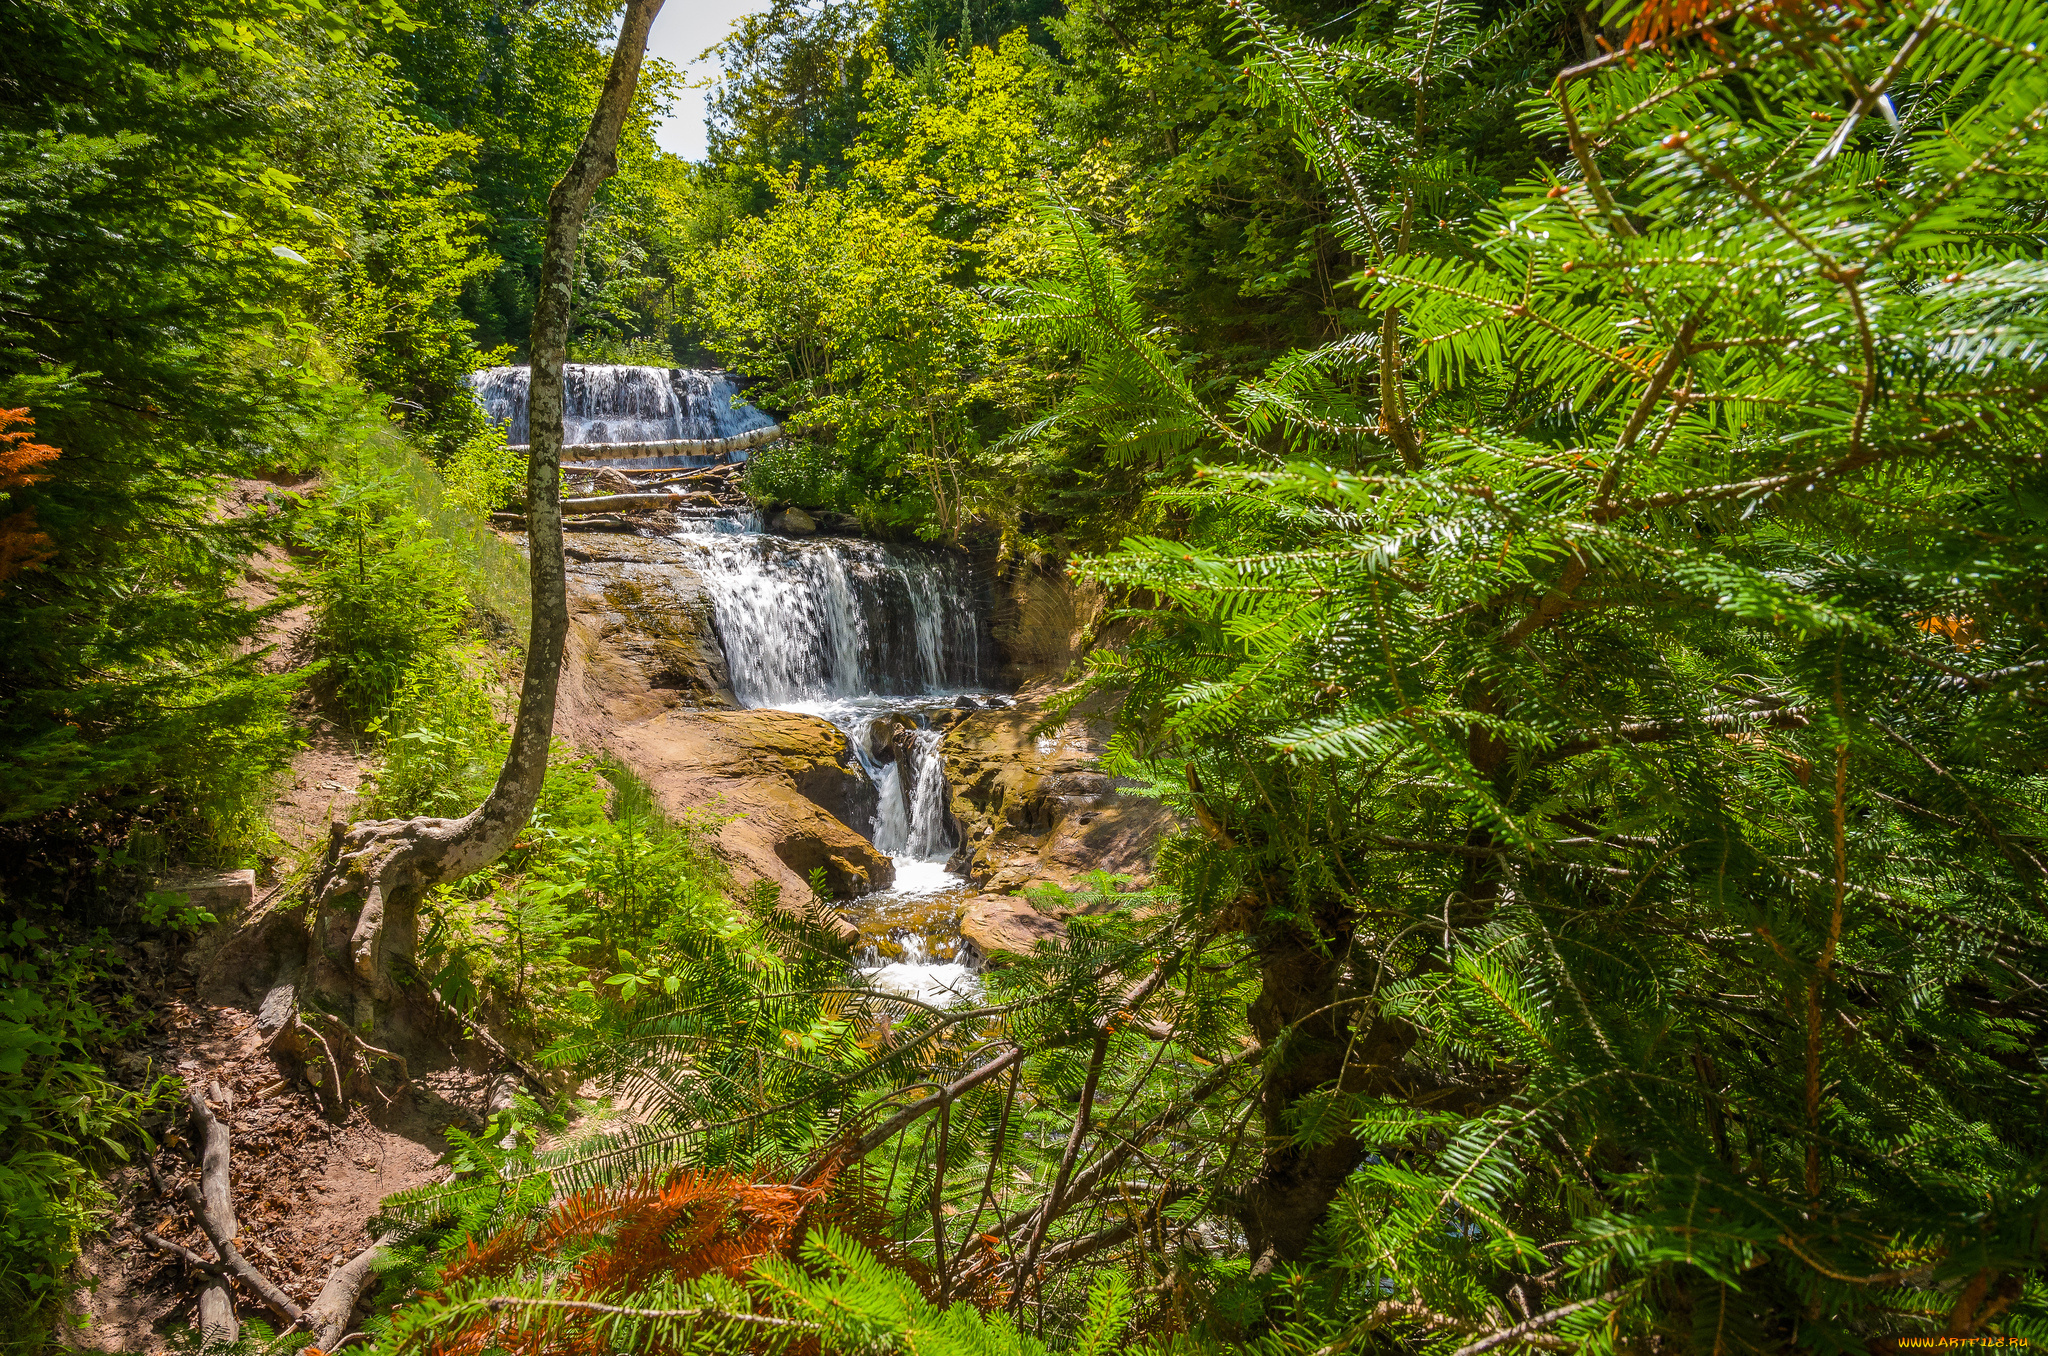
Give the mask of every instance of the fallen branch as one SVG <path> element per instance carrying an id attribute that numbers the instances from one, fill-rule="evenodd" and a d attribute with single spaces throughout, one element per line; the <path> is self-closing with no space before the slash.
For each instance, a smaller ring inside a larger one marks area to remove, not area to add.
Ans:
<path id="1" fill-rule="evenodd" d="M 201 1176 L 199 1185 L 186 1187 L 187 1198 L 224 1263 L 238 1229 L 229 1182 L 230 1136 L 227 1127 L 211 1114 L 202 1088 L 196 1083 L 188 1085 L 187 1092 L 194 1123 L 195 1138 L 201 1150 Z M 239 1339 L 240 1327 L 231 1288 L 218 1271 L 214 1280 L 202 1288 L 198 1303 L 199 1329 L 207 1343 L 233 1343 Z"/>
<path id="2" fill-rule="evenodd" d="M 607 516 L 599 518 L 571 520 L 564 520 L 559 525 L 564 532 L 629 532 L 638 531 L 635 526 L 623 519 Z M 520 531 L 526 531 L 526 515 L 513 513 L 491 513 L 490 519 L 493 523 Z"/>
<path id="3" fill-rule="evenodd" d="M 213 1341 L 216 1329 L 228 1332 L 228 1342 L 239 1336 L 239 1326 L 225 1282 L 229 1276 L 247 1286 L 272 1312 L 289 1321 L 298 1321 L 302 1311 L 294 1301 L 247 1260 L 233 1242 L 238 1228 L 233 1210 L 230 1182 L 230 1143 L 228 1130 L 212 1113 L 200 1088 L 188 1085 L 187 1094 L 202 1151 L 201 1182 L 185 1184 L 183 1194 L 219 1259 L 219 1272 L 203 1268 L 222 1278 L 201 1292 L 201 1332 Z"/>
<path id="4" fill-rule="evenodd" d="M 196 1269 L 213 1276 L 225 1276 L 227 1270 L 223 1264 L 204 1257 L 189 1249 L 145 1229 L 140 1235 L 146 1243 L 167 1254 L 176 1257 Z"/>
<path id="5" fill-rule="evenodd" d="M 778 423 L 722 439 L 578 444 L 562 450 L 606 460 L 634 460 L 683 456 L 722 456 L 768 443 L 782 436 L 782 428 Z M 521 452 L 529 450 L 530 444 L 508 444 L 508 451 Z"/>
<path id="6" fill-rule="evenodd" d="M 299 1323 L 315 1332 L 315 1347 L 324 1352 L 333 1351 L 347 1334 L 349 1321 L 358 1300 L 378 1265 L 403 1236 L 399 1230 L 381 1236 L 355 1256 L 331 1271 L 318 1296 L 298 1317 Z"/>

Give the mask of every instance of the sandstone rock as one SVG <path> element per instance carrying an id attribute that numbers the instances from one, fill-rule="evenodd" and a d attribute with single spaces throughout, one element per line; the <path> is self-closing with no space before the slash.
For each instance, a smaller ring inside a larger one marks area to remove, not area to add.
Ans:
<path id="1" fill-rule="evenodd" d="M 1108 598 L 1100 586 L 1068 578 L 1055 564 L 1037 564 L 1011 570 L 996 598 L 991 633 L 1002 661 L 1003 685 L 1016 686 L 1065 674 L 1099 640 L 1098 629 Z"/>
<path id="2" fill-rule="evenodd" d="M 769 526 L 772 531 L 786 535 L 805 536 L 814 534 L 819 529 L 816 520 L 803 509 L 792 506 L 781 511 L 770 520 Z"/>
<path id="3" fill-rule="evenodd" d="M 650 786 L 666 813 L 678 817 L 693 812 L 721 820 L 713 844 L 731 865 L 741 890 L 762 879 L 779 884 L 785 905 L 809 898 L 809 874 L 822 867 L 834 897 L 845 899 L 886 888 L 894 882 L 894 863 L 858 832 L 807 794 L 805 787 L 859 817 L 849 781 L 861 778 L 842 734 L 819 718 L 786 712 L 747 709 L 742 711 L 674 711 L 611 731 L 607 744 Z M 868 815 L 872 815 L 872 787 L 867 787 Z"/>
<path id="4" fill-rule="evenodd" d="M 156 888 L 162 892 L 182 894 L 190 907 L 207 911 L 223 921 L 246 912 L 254 903 L 255 871 L 248 869 L 223 872 L 204 871 L 176 873 L 164 878 Z"/>
<path id="5" fill-rule="evenodd" d="M 682 706 L 729 708 L 735 705 L 723 649 L 713 625 L 713 604 L 699 577 L 689 567 L 696 557 L 668 538 L 621 535 L 580 553 L 568 563 L 571 629 L 562 682 L 558 728 L 586 748 L 602 747 L 606 730 Z"/>
<path id="6" fill-rule="evenodd" d="M 813 763 L 794 774 L 797 790 L 857 833 L 866 834 L 872 826 L 879 806 L 879 791 L 858 764 L 850 748 L 841 738 L 835 761 Z"/>
<path id="7" fill-rule="evenodd" d="M 1036 880 L 1063 886 L 1096 869 L 1148 884 L 1158 841 L 1177 826 L 1174 815 L 1155 801 L 1122 794 L 1099 764 L 1109 725 L 1103 719 L 1077 715 L 1049 734 L 1030 732 L 1043 715 L 1043 701 L 1029 696 L 1010 707 L 960 714 L 945 743 L 946 769 L 962 845 L 949 864 L 988 893 L 1012 891 Z"/>
<path id="8" fill-rule="evenodd" d="M 996 964 L 1008 956 L 1028 956 L 1040 943 L 1062 940 L 1066 931 L 1060 923 L 1041 914 L 1023 896 L 986 894 L 970 900 L 963 913 L 960 924 L 961 935 L 976 946 L 986 960 Z"/>

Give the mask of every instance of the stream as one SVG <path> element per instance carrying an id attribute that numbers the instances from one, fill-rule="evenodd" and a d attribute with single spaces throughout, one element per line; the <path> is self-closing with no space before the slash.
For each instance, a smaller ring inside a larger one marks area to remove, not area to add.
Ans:
<path id="1" fill-rule="evenodd" d="M 988 658 L 968 563 L 953 552 L 844 537 L 786 537 L 770 534 L 751 511 L 719 509 L 691 513 L 669 537 L 695 554 L 691 565 L 706 586 L 737 702 L 749 708 L 786 710 L 821 717 L 842 732 L 879 797 L 872 825 L 854 825 L 896 864 L 895 885 L 847 906 L 861 936 L 855 967 L 871 984 L 935 1005 L 949 1004 L 975 991 L 975 968 L 957 927 L 968 883 L 945 867 L 957 846 L 942 758 L 944 727 L 962 711 L 1009 702 L 984 687 Z M 767 424 L 769 417 L 743 401 L 724 373 L 683 369 L 570 365 L 566 373 L 565 442 L 601 464 L 604 443 L 718 438 Z M 479 401 L 516 443 L 526 437 L 528 371 L 497 367 L 469 379 Z"/>

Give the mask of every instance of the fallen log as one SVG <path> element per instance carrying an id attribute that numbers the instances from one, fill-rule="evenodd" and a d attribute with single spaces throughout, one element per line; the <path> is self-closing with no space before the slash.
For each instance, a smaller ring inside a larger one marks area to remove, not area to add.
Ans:
<path id="1" fill-rule="evenodd" d="M 564 453 L 576 455 L 579 459 L 634 460 L 683 456 L 721 456 L 759 446 L 782 437 L 782 428 L 778 423 L 722 439 L 578 444 L 564 449 Z M 512 444 L 507 447 L 512 452 L 529 451 L 529 444 Z"/>
<path id="2" fill-rule="evenodd" d="M 703 493 L 671 493 L 659 491 L 562 499 L 561 504 L 564 513 L 576 512 L 624 511 L 639 508 L 668 508 L 684 506 L 705 506 L 716 501 L 710 495 Z"/>
<path id="3" fill-rule="evenodd" d="M 560 526 L 566 532 L 633 532 L 637 530 L 633 524 L 619 518 L 605 518 L 593 520 L 564 520 Z M 521 532 L 526 531 L 526 520 L 524 514 L 492 513 L 489 520 L 497 525 Z"/>

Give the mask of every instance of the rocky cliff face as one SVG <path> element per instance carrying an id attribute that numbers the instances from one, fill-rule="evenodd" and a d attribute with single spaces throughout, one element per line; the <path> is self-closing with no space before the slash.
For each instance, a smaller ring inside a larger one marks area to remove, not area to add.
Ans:
<path id="1" fill-rule="evenodd" d="M 725 657 L 712 623 L 712 601 L 695 572 L 688 568 L 689 553 L 668 539 L 620 534 L 583 534 L 567 548 L 571 615 L 570 660 L 563 672 L 563 705 L 572 722 L 585 717 L 607 724 L 632 721 L 677 708 L 731 709 L 735 706 Z"/>
<path id="2" fill-rule="evenodd" d="M 782 712 L 738 709 L 724 655 L 712 623 L 712 602 L 686 561 L 686 551 L 665 539 L 618 534 L 572 542 L 567 566 L 573 620 L 561 686 L 557 730 L 584 749 L 609 751 L 635 770 L 671 816 L 708 815 L 719 822 L 713 841 L 743 890 L 762 879 L 781 885 L 786 902 L 808 901 L 810 873 L 821 868 L 835 896 L 849 899 L 893 884 L 893 863 L 864 837 L 875 811 L 875 792 L 837 730 L 821 719 Z"/>
<path id="3" fill-rule="evenodd" d="M 782 884 L 786 899 L 807 897 L 811 872 L 822 869 L 836 897 L 849 898 L 889 887 L 894 881 L 894 864 L 847 821 L 864 825 L 873 818 L 874 789 L 850 758 L 843 735 L 822 719 L 793 713 L 761 710 L 676 711 L 615 730 L 609 747 L 645 780 L 671 815 L 697 814 L 719 820 L 715 844 L 741 875 Z"/>
<path id="4" fill-rule="evenodd" d="M 1073 579 L 1054 563 L 1015 565 L 994 589 L 991 634 L 1002 661 L 1002 679 L 1006 687 L 1021 688 L 1063 677 L 1097 639 L 1096 634 L 1107 599 L 1101 587 Z"/>
<path id="5" fill-rule="evenodd" d="M 1127 794 L 1100 766 L 1111 723 L 1104 715 L 1077 714 L 1048 732 L 1032 733 L 1044 716 L 1048 686 L 1023 693 L 1014 708 L 969 714 L 948 733 L 943 753 L 962 845 L 950 864 L 982 891 L 963 916 L 962 931 L 987 956 L 1023 950 L 1059 929 L 1018 892 L 1043 883 L 1073 890 L 1080 878 L 1098 870 L 1128 878 L 1126 889 L 1149 885 L 1158 842 L 1177 825 L 1173 814 L 1155 801 Z"/>

